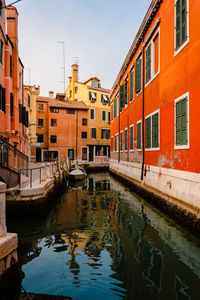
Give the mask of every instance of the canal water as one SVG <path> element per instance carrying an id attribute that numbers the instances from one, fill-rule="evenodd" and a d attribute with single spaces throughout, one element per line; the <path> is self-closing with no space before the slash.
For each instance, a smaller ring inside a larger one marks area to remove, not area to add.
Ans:
<path id="1" fill-rule="evenodd" d="M 72 297 L 72 299 L 149 299 L 200 299 L 200 239 L 194 236 L 139 197 L 107 173 L 91 173 L 81 185 L 71 185 L 63 195 L 54 200 L 54 204 L 45 214 L 27 218 L 8 219 L 8 230 L 19 234 L 19 248 L 18 253 L 23 275 L 22 288 L 27 292 L 33 293 L 66 296 Z"/>

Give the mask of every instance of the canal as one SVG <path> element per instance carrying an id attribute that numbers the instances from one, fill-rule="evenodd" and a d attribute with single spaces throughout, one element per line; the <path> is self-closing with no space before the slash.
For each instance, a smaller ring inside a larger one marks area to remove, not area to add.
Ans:
<path id="1" fill-rule="evenodd" d="M 112 177 L 107 172 L 91 173 L 81 185 L 71 185 L 64 194 L 54 201 L 54 205 L 43 215 L 25 218 L 8 218 L 7 223 L 9 232 L 17 232 L 19 236 L 19 243 L 18 256 L 23 273 L 22 288 L 27 292 L 45 294 L 68 296 L 74 299 L 159 299 L 199 299 L 200 283 L 200 239 L 191 234 L 174 221 L 167 217 L 135 194 L 128 188 Z"/>

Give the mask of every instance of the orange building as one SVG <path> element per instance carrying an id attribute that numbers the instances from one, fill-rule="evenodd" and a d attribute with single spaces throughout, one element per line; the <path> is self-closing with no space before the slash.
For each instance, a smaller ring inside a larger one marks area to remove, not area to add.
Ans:
<path id="1" fill-rule="evenodd" d="M 0 11 L 0 87 L 0 134 L 6 141 L 25 154 L 28 155 L 28 105 L 23 96 L 23 65 L 19 57 L 18 44 L 18 13 L 15 7 L 10 6 L 5 9 L 5 1 L 0 1 L 1 10 Z"/>
<path id="2" fill-rule="evenodd" d="M 117 77 L 110 94 L 112 106 L 111 121 L 111 160 L 110 167 L 113 171 L 129 177 L 134 180 L 172 197 L 183 201 L 191 206 L 200 208 L 199 196 L 200 176 L 200 155 L 197 134 L 200 127 L 199 114 L 199 108 L 200 79 L 199 72 L 200 62 L 199 58 L 200 44 L 200 33 L 199 29 L 200 21 L 200 2 L 189 0 L 153 0 L 147 12 Z"/>
<path id="3" fill-rule="evenodd" d="M 55 99 L 52 92 L 51 91 L 49 97 L 37 97 L 37 143 L 41 146 L 36 148 L 36 161 L 53 161 L 57 158 L 70 158 L 71 160 L 86 161 L 87 159 L 87 126 L 88 108 L 83 102 L 65 101 L 65 94 L 57 94 Z"/>

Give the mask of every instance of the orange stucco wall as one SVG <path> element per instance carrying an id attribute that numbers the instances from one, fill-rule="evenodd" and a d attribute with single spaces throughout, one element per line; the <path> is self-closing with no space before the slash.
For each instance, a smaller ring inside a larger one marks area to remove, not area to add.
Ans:
<path id="1" fill-rule="evenodd" d="M 200 1 L 189 1 L 189 43 L 175 56 L 175 40 L 174 33 L 175 22 L 174 18 L 175 12 L 174 0 L 164 0 L 152 21 L 144 37 L 144 41 L 149 33 L 156 19 L 160 17 L 160 23 L 158 27 L 160 40 L 160 72 L 144 89 L 144 118 L 156 110 L 160 110 L 160 124 L 159 128 L 160 136 L 160 145 L 159 150 L 151 150 L 145 151 L 145 164 L 199 173 L 200 171 L 200 151 L 199 153 L 200 142 L 198 138 L 198 134 L 200 126 L 199 114 L 200 106 L 199 100 L 200 90 L 200 79 L 199 72 L 200 62 L 199 58 L 200 48 L 200 33 L 199 29 L 200 23 Z M 142 151 L 136 150 L 137 143 L 136 142 L 136 122 L 142 119 L 142 92 L 138 95 L 134 92 L 134 99 L 131 103 L 129 102 L 127 106 L 120 115 L 120 130 L 118 117 L 111 122 L 111 136 L 114 142 L 114 135 L 120 131 L 133 124 L 134 126 L 134 151 L 130 152 L 121 151 L 121 159 L 137 162 L 141 162 Z M 189 145 L 188 149 L 175 149 L 175 99 L 189 92 L 189 113 L 188 117 L 189 125 Z M 127 74 L 128 74 L 130 85 L 130 66 L 134 63 L 139 52 L 142 48 L 142 42 L 139 47 L 127 68 L 121 79 L 120 84 L 122 84 Z M 110 158 L 117 159 L 118 154 L 113 151 Z M 119 86 L 113 91 L 112 98 L 112 102 L 119 87 Z"/>

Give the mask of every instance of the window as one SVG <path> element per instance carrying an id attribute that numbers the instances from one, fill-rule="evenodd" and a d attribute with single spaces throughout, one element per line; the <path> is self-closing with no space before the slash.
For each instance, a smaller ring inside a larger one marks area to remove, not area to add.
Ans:
<path id="1" fill-rule="evenodd" d="M 121 131 L 120 136 L 120 149 L 122 152 L 123 148 L 123 131 Z"/>
<path id="2" fill-rule="evenodd" d="M 13 97 L 13 93 L 10 93 L 10 116 L 13 116 L 13 104 L 14 106 Z"/>
<path id="3" fill-rule="evenodd" d="M 10 77 L 12 77 L 12 56 L 10 54 Z"/>
<path id="4" fill-rule="evenodd" d="M 87 160 L 87 148 L 82 148 L 82 160 Z"/>
<path id="5" fill-rule="evenodd" d="M 90 120 L 95 120 L 95 109 L 92 109 L 91 107 L 90 112 Z"/>
<path id="6" fill-rule="evenodd" d="M 128 129 L 125 129 L 125 137 L 124 150 L 128 150 Z"/>
<path id="7" fill-rule="evenodd" d="M 145 68 L 146 66 L 145 81 L 147 85 L 159 72 L 160 65 L 159 67 L 160 62 L 159 45 L 159 38 L 160 40 L 159 33 L 159 29 L 154 35 L 152 39 L 148 45 L 146 49 L 146 61 Z"/>
<path id="8" fill-rule="evenodd" d="M 37 142 L 39 143 L 43 143 L 44 141 L 44 135 L 42 134 L 37 134 Z"/>
<path id="9" fill-rule="evenodd" d="M 57 136 L 55 135 L 51 135 L 50 138 L 50 143 L 57 143 Z"/>
<path id="10" fill-rule="evenodd" d="M 102 111 L 102 121 L 106 121 L 106 111 Z"/>
<path id="11" fill-rule="evenodd" d="M 101 102 L 104 104 L 109 104 L 110 103 L 109 98 L 107 95 L 102 94 L 101 97 Z"/>
<path id="12" fill-rule="evenodd" d="M 131 102 L 134 98 L 134 69 L 130 74 L 130 100 Z"/>
<path id="13" fill-rule="evenodd" d="M 118 149 L 118 134 L 116 134 L 115 137 L 115 151 L 119 150 Z"/>
<path id="14" fill-rule="evenodd" d="M 21 91 L 22 87 L 22 75 L 20 71 L 19 73 L 19 91 Z"/>
<path id="15" fill-rule="evenodd" d="M 136 71 L 135 78 L 135 92 L 138 94 L 141 90 L 141 60 L 142 62 L 141 58 L 137 60 L 136 63 L 136 69 L 135 73 Z"/>
<path id="16" fill-rule="evenodd" d="M 137 149 L 141 149 L 141 122 L 140 120 L 137 124 Z"/>
<path id="17" fill-rule="evenodd" d="M 132 126 L 134 125 L 130 126 L 130 150 L 133 150 L 134 148 L 134 126 Z"/>
<path id="18" fill-rule="evenodd" d="M 189 129 L 188 124 L 188 99 L 189 95 L 187 93 L 186 95 L 180 98 L 175 101 L 175 145 L 178 146 L 183 146 L 188 145 L 188 133 Z"/>
<path id="19" fill-rule="evenodd" d="M 111 106 L 111 120 L 113 121 L 114 114 L 113 107 L 113 103 Z"/>
<path id="20" fill-rule="evenodd" d="M 96 146 L 96 148 L 95 155 L 98 156 L 107 156 L 107 146 Z"/>
<path id="21" fill-rule="evenodd" d="M 145 148 L 147 149 L 151 149 L 158 148 L 159 146 L 159 112 L 156 112 L 150 115 L 151 116 L 146 117 L 145 122 Z"/>
<path id="22" fill-rule="evenodd" d="M 124 89 L 124 104 L 127 105 L 128 105 L 128 79 L 125 80 Z"/>
<path id="23" fill-rule="evenodd" d="M 110 112 L 108 112 L 108 122 L 110 122 Z"/>
<path id="24" fill-rule="evenodd" d="M 119 105 L 119 111 L 121 112 L 124 106 L 125 92 L 125 85 L 123 84 L 121 84 L 119 90 L 119 103 L 120 107 Z"/>
<path id="25" fill-rule="evenodd" d="M 89 92 L 89 100 L 93 102 L 97 100 L 96 97 L 96 93 L 94 92 Z"/>
<path id="26" fill-rule="evenodd" d="M 96 137 L 96 128 L 90 128 L 90 138 L 91 138 L 95 139 Z"/>
<path id="27" fill-rule="evenodd" d="M 56 127 L 57 125 L 57 119 L 51 119 L 51 125 L 52 127 Z"/>
<path id="28" fill-rule="evenodd" d="M 38 119 L 38 127 L 44 127 L 44 119 Z"/>
<path id="29" fill-rule="evenodd" d="M 101 129 L 101 139 L 110 139 L 110 129 Z"/>
<path id="30" fill-rule="evenodd" d="M 43 104 L 38 104 L 38 111 L 43 111 L 44 107 L 43 109 Z"/>
<path id="31" fill-rule="evenodd" d="M 0 38 L 0 62 L 3 66 L 3 49 L 4 45 L 2 40 Z"/>
<path id="32" fill-rule="evenodd" d="M 2 110 L 5 114 L 6 110 L 6 99 L 5 96 L 6 98 L 5 88 L 3 88 L 0 84 L 0 110 Z"/>
<path id="33" fill-rule="evenodd" d="M 59 108 L 54 107 L 50 107 L 50 112 L 55 113 L 59 113 Z"/>
<path id="34" fill-rule="evenodd" d="M 146 83 L 148 83 L 150 81 L 151 77 L 151 43 L 150 43 L 146 50 Z"/>
<path id="35" fill-rule="evenodd" d="M 82 124 L 83 126 L 87 126 L 87 118 L 82 118 Z"/>
<path id="36" fill-rule="evenodd" d="M 67 109 L 66 113 L 67 111 L 67 114 L 75 114 L 75 109 Z"/>
<path id="37" fill-rule="evenodd" d="M 87 139 L 87 132 L 81 132 L 81 135 L 82 139 Z"/>
<path id="38" fill-rule="evenodd" d="M 189 0 L 178 0 L 176 1 L 175 10 L 175 17 L 176 15 L 175 24 L 176 24 L 175 29 L 175 42 L 176 40 L 175 46 L 176 50 L 180 48 L 180 46 L 184 44 L 188 37 L 187 35 L 188 27 L 187 29 L 188 24 L 187 24 L 188 22 L 187 17 L 188 19 L 187 5 L 187 1 Z"/>
<path id="39" fill-rule="evenodd" d="M 113 137 L 111 137 L 111 151 L 113 151 Z"/>
<path id="40" fill-rule="evenodd" d="M 68 149 L 68 156 L 70 160 L 74 160 L 74 149 Z"/>
<path id="41" fill-rule="evenodd" d="M 117 98 L 115 98 L 114 101 L 114 116 L 116 119 L 117 115 Z"/>

